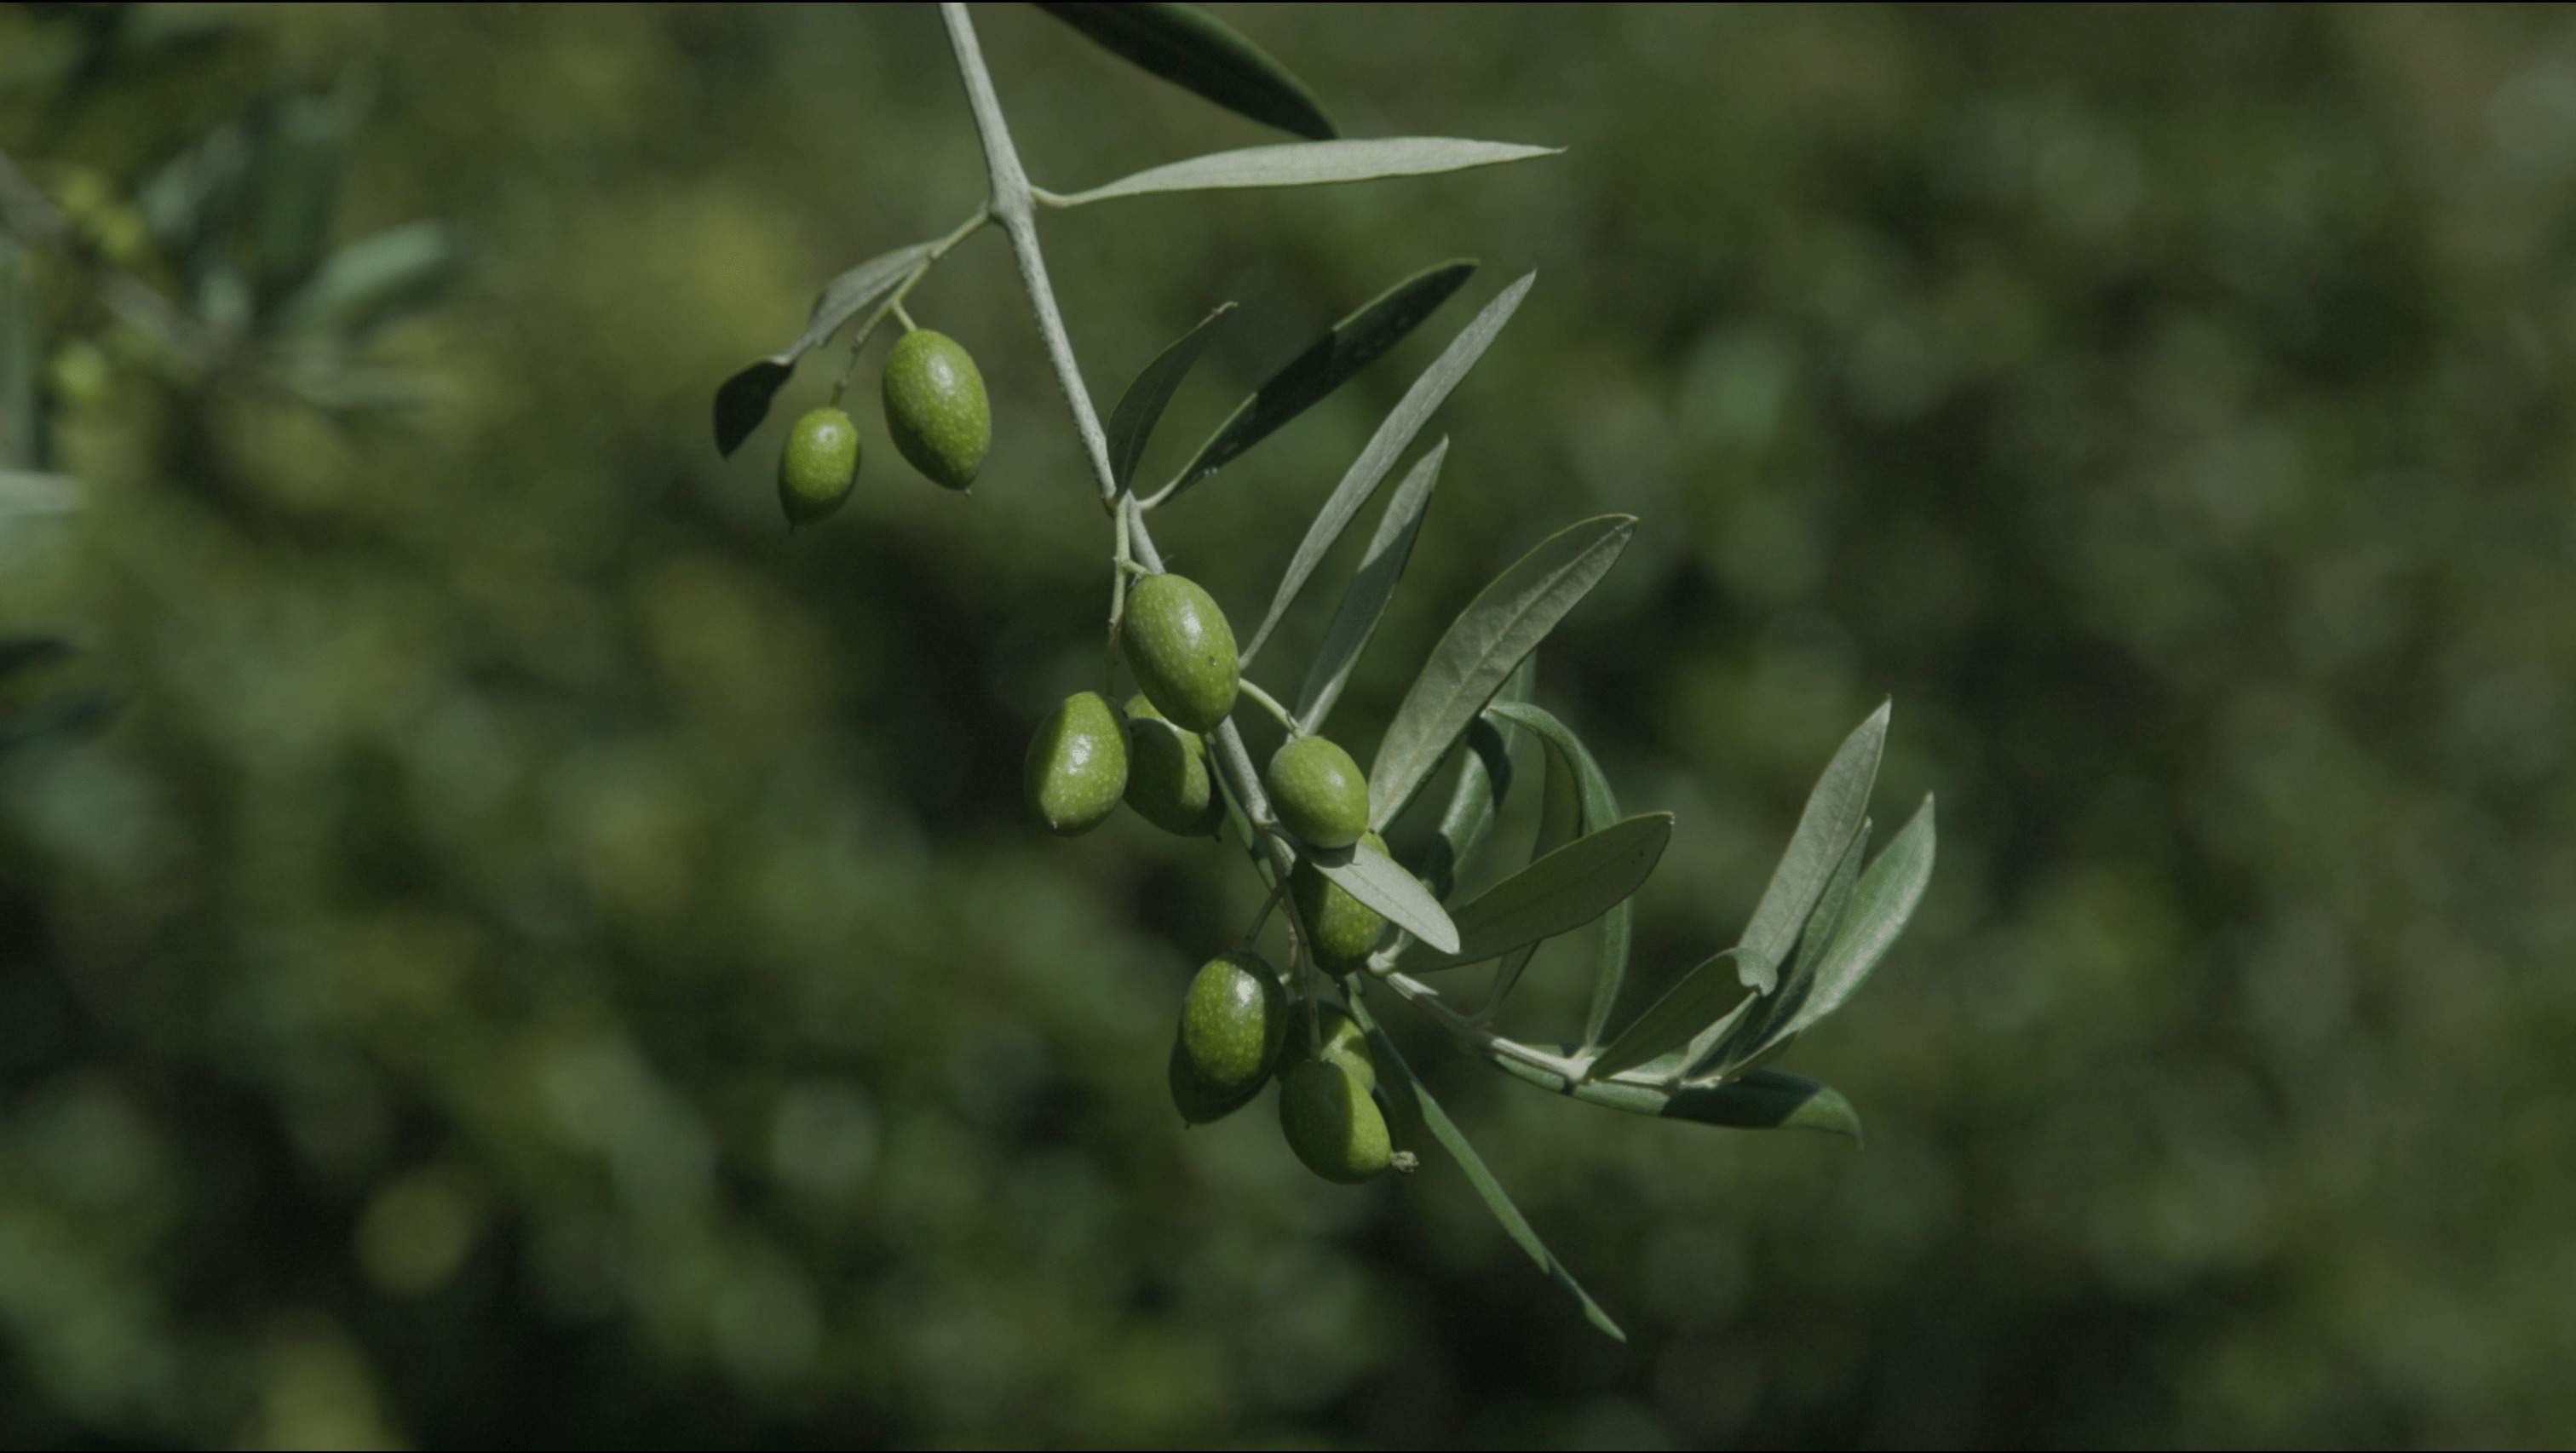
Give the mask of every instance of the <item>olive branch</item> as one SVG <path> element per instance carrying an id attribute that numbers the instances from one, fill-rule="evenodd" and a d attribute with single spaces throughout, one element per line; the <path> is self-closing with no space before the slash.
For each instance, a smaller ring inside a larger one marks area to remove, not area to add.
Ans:
<path id="1" fill-rule="evenodd" d="M 1625 1336 L 1549 1251 L 1369 1009 L 1369 990 L 1381 986 L 1509 1076 L 1581 1102 L 1631 1113 L 1741 1129 L 1797 1128 L 1861 1137 L 1857 1113 L 1832 1087 L 1767 1066 L 1864 983 L 1919 904 L 1934 862 L 1934 818 L 1929 796 L 1873 860 L 1868 809 L 1890 715 L 1883 703 L 1834 752 L 1740 941 L 1694 966 L 1613 1034 L 1629 964 L 1633 901 L 1670 840 L 1670 813 L 1627 814 L 1577 733 L 1532 701 L 1535 649 L 1616 562 L 1637 521 L 1612 514 L 1555 533 L 1496 578 L 1453 621 L 1401 702 L 1366 777 L 1368 830 L 1386 829 L 1450 760 L 1459 772 L 1430 849 L 1410 868 L 1367 844 L 1322 851 L 1287 830 L 1229 710 L 1207 733 L 1211 763 L 1239 840 L 1270 891 L 1247 942 L 1281 909 L 1300 983 L 1321 976 L 1311 921 L 1287 885 L 1303 863 L 1399 931 L 1341 979 L 1342 1003 L 1431 1136 L 1452 1155 L 1509 1236 L 1611 1336 Z M 1005 237 L 1113 536 L 1108 658 L 1113 682 L 1131 580 L 1164 572 L 1148 519 L 1327 394 L 1419 325 L 1473 274 L 1473 262 L 1448 262 L 1408 277 L 1350 315 L 1261 385 L 1166 483 L 1140 495 L 1134 477 L 1154 427 L 1231 304 L 1221 306 L 1146 365 L 1103 424 L 1067 333 L 1038 235 L 1038 212 L 1161 192 L 1333 184 L 1447 172 L 1555 155 L 1551 148 L 1445 138 L 1343 139 L 1305 85 L 1244 37 L 1189 5 L 1042 6 L 1112 52 L 1234 111 L 1308 139 L 1181 160 L 1086 190 L 1059 194 L 1032 184 L 1019 155 L 965 6 L 939 7 L 987 165 L 986 203 L 947 235 L 862 262 L 826 286 L 797 341 L 728 378 L 714 399 L 718 448 L 729 455 L 759 423 L 800 358 L 864 313 L 850 357 L 903 301 L 943 256 L 988 225 Z M 1490 301 L 1410 388 L 1319 509 L 1237 664 L 1248 667 L 1346 530 L 1527 295 L 1535 277 L 1523 276 Z M 1241 692 L 1298 741 L 1322 727 L 1402 575 L 1447 451 L 1445 438 L 1426 450 L 1396 488 L 1292 706 L 1244 678 Z M 1531 1044 L 1499 1033 L 1490 1022 L 1543 942 L 1596 924 L 1598 948 L 1587 1023 L 1571 1045 Z M 1531 743 L 1541 755 L 1543 814 L 1531 862 L 1472 898 L 1457 902 L 1460 872 L 1485 846 Z M 1477 1008 L 1464 1008 L 1430 978 L 1484 962 L 1496 965 Z M 1306 1052 L 1322 1051 L 1317 995 L 1306 994 Z"/>

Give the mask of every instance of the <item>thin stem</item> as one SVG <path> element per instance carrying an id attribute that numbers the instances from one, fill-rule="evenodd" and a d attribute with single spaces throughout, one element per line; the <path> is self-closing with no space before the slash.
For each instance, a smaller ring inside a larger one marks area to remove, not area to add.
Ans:
<path id="1" fill-rule="evenodd" d="M 838 407 L 857 366 L 860 354 L 889 313 L 898 317 L 908 333 L 914 326 L 901 306 L 910 293 L 953 248 L 994 220 L 989 207 L 980 207 L 959 226 L 933 244 L 921 262 L 872 312 L 851 337 L 842 374 L 833 387 L 832 403 Z"/>
<path id="2" fill-rule="evenodd" d="M 1266 691 L 1248 678 L 1239 679 L 1240 690 L 1288 730 L 1292 736 L 1304 735 L 1293 714 Z"/>

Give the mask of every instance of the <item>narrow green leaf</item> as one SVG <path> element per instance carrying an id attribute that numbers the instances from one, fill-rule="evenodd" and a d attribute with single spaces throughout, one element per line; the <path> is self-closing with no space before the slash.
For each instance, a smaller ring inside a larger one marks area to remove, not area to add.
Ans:
<path id="1" fill-rule="evenodd" d="M 1448 445 L 1444 437 L 1401 481 L 1383 514 L 1304 681 L 1294 713 L 1306 733 L 1321 728 L 1374 633 L 1402 575 L 1419 532 L 1431 494 L 1436 487 Z"/>
<path id="2" fill-rule="evenodd" d="M 1541 818 L 1532 844 L 1530 862 L 1535 862 L 1567 844 L 1581 833 L 1585 814 L 1574 767 L 1555 748 L 1542 746 Z M 1496 963 L 1481 1013 L 1489 1016 L 1499 1011 L 1521 979 L 1545 940 L 1534 940 L 1504 954 Z M 1480 724 L 1491 716 L 1490 710 L 1478 718 Z"/>
<path id="3" fill-rule="evenodd" d="M 1534 282 L 1534 274 L 1525 274 L 1483 309 L 1405 393 L 1325 501 L 1291 559 L 1263 621 L 1240 654 L 1247 665 L 1308 582 L 1323 557 L 1388 474 L 1434 412 L 1493 341 Z"/>
<path id="4" fill-rule="evenodd" d="M 1502 573 L 1464 609 L 1437 644 L 1391 720 L 1370 770 L 1371 824 L 1382 829 L 1403 810 L 1467 723 L 1481 711 L 1503 680 L 1608 571 L 1635 530 L 1635 517 L 1614 514 L 1583 521 L 1551 536 Z"/>
<path id="5" fill-rule="evenodd" d="M 1576 733 L 1556 717 L 1533 705 L 1508 705 L 1498 702 L 1491 712 L 1541 738 L 1553 762 L 1561 762 L 1579 790 L 1581 831 L 1619 819 L 1618 800 L 1604 773 Z M 1634 902 L 1622 901 L 1602 917 L 1583 1046 L 1587 1053 L 1600 1045 L 1624 983 L 1629 963 L 1635 913 Z"/>
<path id="6" fill-rule="evenodd" d="M 1668 812 L 1636 816 L 1581 836 L 1539 858 L 1526 868 L 1490 888 L 1452 915 L 1461 942 L 1458 950 L 1406 968 L 1416 972 L 1429 972 L 1484 961 L 1584 926 L 1634 894 L 1651 873 L 1668 843 L 1673 819 Z"/>
<path id="7" fill-rule="evenodd" d="M 1813 1130 L 1846 1136 L 1857 1144 L 1863 1139 L 1861 1121 L 1845 1096 L 1827 1084 L 1777 1070 L 1759 1070 L 1732 1084 L 1659 1087 L 1603 1079 L 1570 1084 L 1560 1076 L 1490 1052 L 1488 1062 L 1515 1078 L 1578 1101 L 1628 1113 L 1681 1120 L 1729 1128 Z"/>
<path id="8" fill-rule="evenodd" d="M 1349 1012 L 1368 1034 L 1379 1066 L 1393 1068 L 1411 1094 L 1425 1127 L 1454 1159 L 1505 1232 L 1548 1277 L 1578 1301 L 1589 1323 L 1610 1337 L 1625 1343 L 1625 1334 L 1546 1246 L 1459 1129 L 1357 995 L 1349 997 Z"/>
<path id="9" fill-rule="evenodd" d="M 1915 815 L 1858 880 L 1839 929 L 1814 974 L 1814 990 L 1786 1027 L 1787 1034 L 1798 1034 L 1835 1011 L 1860 987 L 1901 933 L 1918 904 L 1931 876 L 1935 857 L 1934 800 L 1928 793 Z"/>
<path id="10" fill-rule="evenodd" d="M 1214 473 L 1328 395 L 1420 325 L 1476 271 L 1476 261 L 1463 259 L 1447 261 L 1407 277 L 1339 321 L 1323 336 L 1275 372 L 1239 404 L 1165 488 L 1165 497 L 1179 494 Z"/>
<path id="11" fill-rule="evenodd" d="M 1333 854 L 1311 852 L 1311 859 L 1324 876 L 1387 919 L 1391 924 L 1443 952 L 1454 951 L 1458 944 L 1457 930 L 1444 908 L 1410 873 L 1390 858 L 1363 844 Z"/>
<path id="12" fill-rule="evenodd" d="M 1488 721 L 1480 718 L 1462 738 L 1463 754 L 1460 773 L 1417 877 L 1443 902 L 1455 890 L 1458 876 L 1490 835 L 1500 805 L 1513 786 L 1517 768 L 1505 737 Z"/>
<path id="13" fill-rule="evenodd" d="M 258 196 L 251 225 L 257 289 L 263 300 L 274 300 L 302 282 L 323 257 L 339 195 L 348 141 L 357 119 L 355 103 L 349 94 L 310 94 L 279 97 L 259 133 Z"/>
<path id="14" fill-rule="evenodd" d="M 1588 1067 L 1587 1079 L 1597 1080 L 1637 1066 L 1683 1046 L 1718 1017 L 1720 1007 L 1740 990 L 1730 971 L 1743 952 L 1740 946 L 1716 954 L 1692 969 L 1595 1057 Z"/>
<path id="15" fill-rule="evenodd" d="M 1731 1080 L 1787 1044 L 1787 1025 L 1811 994 L 1817 969 L 1838 930 L 1866 856 L 1873 822 L 1865 818 L 1801 932 L 1786 970 L 1772 993 L 1748 995 L 1743 1010 L 1696 1036 L 1686 1054 L 1693 1076 Z"/>
<path id="16" fill-rule="evenodd" d="M 1337 135 L 1337 128 L 1308 89 L 1288 69 L 1249 40 L 1195 5 L 1154 3 L 1114 4 L 1041 3 L 1038 7 L 1134 65 L 1249 119 L 1309 138 L 1328 139 Z"/>
<path id="17" fill-rule="evenodd" d="M 719 453 L 728 457 L 763 421 L 773 398 L 804 354 L 824 344 L 846 323 L 899 287 L 925 260 L 935 244 L 923 242 L 889 252 L 852 267 L 834 279 L 817 298 L 804 332 L 784 350 L 745 366 L 721 385 L 715 397 L 714 422 Z"/>
<path id="18" fill-rule="evenodd" d="M 438 222 L 422 221 L 397 226 L 355 242 L 328 257 L 279 308 L 276 325 L 284 333 L 308 333 L 330 325 L 357 331 L 431 297 L 455 275 L 463 252 L 452 230 Z"/>
<path id="19" fill-rule="evenodd" d="M 1129 485 L 1154 429 L 1172 397 L 1211 339 L 1213 325 L 1233 311 L 1236 305 L 1226 301 L 1210 312 L 1202 321 L 1156 356 L 1126 389 L 1112 413 L 1107 430 L 1108 451 L 1117 485 L 1123 490 Z"/>
<path id="20" fill-rule="evenodd" d="M 1885 702 L 1843 742 L 1815 785 L 1790 842 L 1740 941 L 1746 952 L 1738 962 L 1744 985 L 1767 994 L 1777 985 L 1777 966 L 1787 953 L 1863 819 L 1882 754 L 1892 703 Z"/>
<path id="21" fill-rule="evenodd" d="M 1073 207 L 1112 199 L 1156 193 L 1341 184 L 1386 178 L 1443 173 L 1559 154 L 1557 148 L 1434 137 L 1408 137 L 1365 140 L 1330 140 L 1267 146 L 1205 155 L 1157 167 L 1084 191 L 1056 199 L 1059 205 Z"/>

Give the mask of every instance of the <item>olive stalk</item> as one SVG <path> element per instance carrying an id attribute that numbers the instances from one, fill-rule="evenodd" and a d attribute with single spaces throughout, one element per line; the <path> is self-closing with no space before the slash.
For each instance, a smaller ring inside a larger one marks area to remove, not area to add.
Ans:
<path id="1" fill-rule="evenodd" d="M 1293 737 L 1305 735 L 1292 712 L 1266 691 L 1248 678 L 1239 678 L 1238 689 L 1250 698 L 1283 726 Z"/>
<path id="2" fill-rule="evenodd" d="M 965 6 L 952 0 L 939 7 L 987 164 L 989 192 L 984 215 L 1003 228 L 1051 365 L 1080 440 L 1103 507 L 1118 522 L 1121 545 L 1112 619 L 1123 600 L 1123 582 L 1130 562 L 1157 573 L 1164 567 L 1137 499 L 1121 486 L 1109 457 L 1105 431 L 1083 379 L 1049 276 L 1033 219 L 1037 204 L 1063 205 L 1031 185 L 1013 141 Z M 1209 733 L 1220 775 L 1254 829 L 1257 861 L 1264 855 L 1277 883 L 1286 882 L 1298 859 L 1280 826 L 1232 716 Z M 1584 1064 L 1500 1036 L 1446 1003 L 1437 990 L 1406 975 L 1392 973 L 1381 980 L 1391 991 L 1426 1010 L 1448 1033 L 1481 1052 L 1498 1055 L 1571 1080 L 1579 1080 Z M 1308 960 L 1311 936 L 1291 900 L 1285 915 L 1299 967 Z M 1248 681 L 1241 686 L 1286 721 L 1290 717 Z"/>
<path id="3" fill-rule="evenodd" d="M 841 375 L 832 388 L 831 401 L 834 406 L 840 405 L 867 342 L 890 313 L 899 319 L 907 333 L 915 328 L 901 306 L 910 293 L 951 250 L 994 220 L 989 209 L 980 207 L 952 231 L 931 245 L 930 250 L 852 335 Z"/>

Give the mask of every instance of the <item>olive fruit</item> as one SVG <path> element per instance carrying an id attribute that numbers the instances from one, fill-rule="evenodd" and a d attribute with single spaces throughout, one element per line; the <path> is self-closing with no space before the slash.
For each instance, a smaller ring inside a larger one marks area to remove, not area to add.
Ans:
<path id="1" fill-rule="evenodd" d="M 1385 918 L 1327 878 L 1310 859 L 1301 859 L 1291 875 L 1291 891 L 1296 907 L 1310 934 L 1310 945 L 1319 966 L 1337 977 L 1360 969 L 1387 924 Z M 1383 839 L 1372 831 L 1361 839 L 1369 847 L 1383 854 L 1386 850 Z"/>
<path id="2" fill-rule="evenodd" d="M 952 338 L 928 329 L 916 329 L 905 334 L 891 349 L 883 380 L 883 401 L 887 427 L 897 449 L 910 464 L 935 483 L 952 490 L 965 490 L 973 483 L 986 456 L 991 440 L 990 408 L 981 375 L 968 352 Z"/>
<path id="3" fill-rule="evenodd" d="M 1193 978 L 1185 996 L 1170 1071 L 1175 1102 L 1185 1119 L 1195 1124 L 1218 1118 L 1247 1102 L 1268 1079 L 1285 1038 L 1288 1021 L 1286 997 L 1277 974 L 1257 954 L 1230 951 L 1206 962 Z"/>
<path id="4" fill-rule="evenodd" d="M 1357 844 L 1368 827 L 1369 791 L 1365 775 L 1345 750 L 1325 737 L 1304 736 L 1288 739 L 1271 759 L 1265 783 L 1278 819 L 1298 838 L 1316 847 L 1335 850 Z"/>
<path id="5" fill-rule="evenodd" d="M 1035 733 L 1024 765 L 1024 785 L 1031 810 L 1041 824 L 1059 835 L 1077 835 L 1098 826 L 1118 805 L 1127 784 L 1128 758 L 1126 731 L 1115 708 L 1100 693 L 1088 692 L 1069 696 Z"/>
<path id="6" fill-rule="evenodd" d="M 1189 579 L 1166 573 L 1145 576 L 1127 590 L 1119 635 L 1123 653 L 1145 696 L 1172 723 L 1190 732 L 1207 732 L 1223 721 L 1232 709 L 1239 685 L 1239 663 L 1230 623 L 1207 592 Z"/>
<path id="7" fill-rule="evenodd" d="M 1306 1059 L 1334 1062 L 1351 1074 L 1365 1092 L 1374 1090 L 1377 1079 L 1366 1033 L 1345 1011 L 1331 1004 L 1317 1004 L 1318 1044 L 1309 1052 L 1300 1020 L 1303 1006 L 1292 1006 L 1290 1013 L 1291 1032 L 1280 1072 L 1284 1075 Z"/>
<path id="8" fill-rule="evenodd" d="M 1320 1177 L 1340 1183 L 1361 1183 L 1389 1170 L 1394 1158 L 1386 1120 L 1369 1093 L 1347 1067 L 1332 1059 L 1317 1059 L 1300 1062 L 1283 1077 L 1279 1102 L 1282 1133 L 1299 1160 Z"/>
<path id="9" fill-rule="evenodd" d="M 1153 824 L 1175 834 L 1200 837 L 1218 836 L 1225 818 L 1224 802 L 1215 789 L 1205 745 L 1198 735 L 1171 724 L 1141 693 L 1130 698 L 1125 706 L 1129 736 L 1129 771 L 1124 801 Z"/>
<path id="10" fill-rule="evenodd" d="M 834 406 L 811 410 L 797 420 L 791 430 L 779 466 L 778 487 L 781 504 L 791 527 L 827 517 L 841 506 L 852 489 L 860 463 L 860 439 L 848 413 Z"/>

